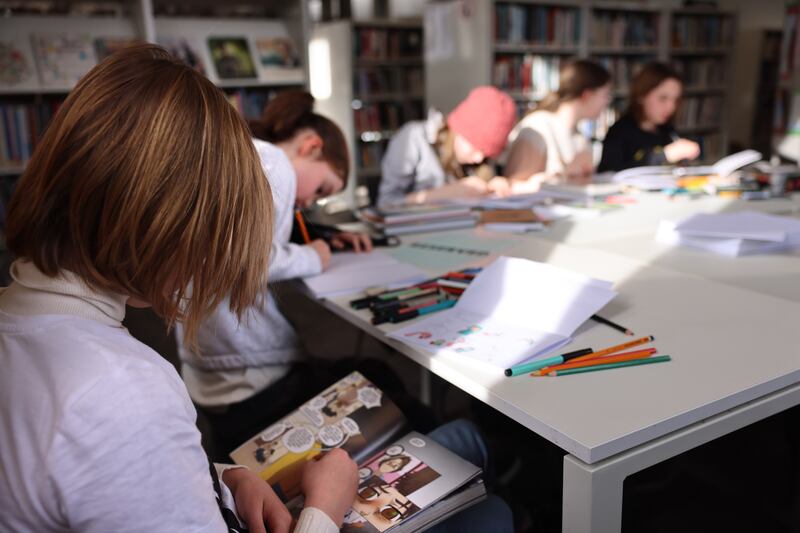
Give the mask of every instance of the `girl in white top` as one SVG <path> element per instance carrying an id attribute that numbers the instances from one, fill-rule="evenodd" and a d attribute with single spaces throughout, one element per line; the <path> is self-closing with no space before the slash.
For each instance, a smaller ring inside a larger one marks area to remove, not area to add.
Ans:
<path id="1" fill-rule="evenodd" d="M 178 330 L 178 350 L 182 363 L 181 372 L 192 399 L 204 411 L 211 430 L 209 441 L 213 444 L 212 457 L 222 460 L 236 446 L 252 435 L 251 425 L 262 428 L 273 422 L 268 407 L 261 407 L 256 417 L 245 404 L 286 376 L 297 364 L 307 358 L 296 331 L 280 311 L 270 286 L 263 287 L 264 305 L 247 309 L 242 321 L 225 301 L 210 313 L 198 330 L 197 343 L 193 346 L 183 341 L 179 325 Z M 326 268 L 332 253 L 327 242 L 317 239 L 308 244 L 290 243 L 296 208 L 307 207 L 318 199 L 337 193 L 346 185 L 350 164 L 346 141 L 339 127 L 329 119 L 314 112 L 314 98 L 305 91 L 285 91 L 275 97 L 266 107 L 260 120 L 251 124 L 255 148 L 270 184 L 274 202 L 274 227 L 268 275 L 270 283 L 316 275 Z M 331 244 L 335 249 L 349 245 L 356 251 L 370 251 L 372 246 L 368 234 L 340 233 L 333 237 Z M 314 390 L 296 390 L 295 404 L 303 403 Z M 246 423 L 236 423 L 237 415 L 240 409 L 247 409 Z"/>
<path id="2" fill-rule="evenodd" d="M 611 93 L 610 75 L 602 66 L 587 60 L 577 60 L 567 64 L 560 70 L 558 90 L 546 96 L 533 112 L 524 117 L 515 127 L 509 138 L 511 144 L 506 162 L 505 173 L 512 181 L 512 189 L 514 193 L 535 191 L 543 181 L 560 179 L 577 180 L 587 179 L 594 171 L 590 141 L 577 131 L 578 122 L 585 119 L 596 119 L 609 104 Z"/>
<path id="3" fill-rule="evenodd" d="M 247 469 L 218 465 L 211 469 L 201 446 L 193 406 L 175 369 L 121 327 L 126 305 L 150 305 L 171 324 L 183 321 L 187 342 L 192 343 L 200 321 L 228 295 L 232 311 L 241 314 L 258 297 L 267 272 L 272 214 L 270 191 L 245 124 L 210 82 L 153 45 L 138 45 L 115 53 L 89 72 L 76 86 L 53 119 L 19 183 L 8 208 L 6 234 L 8 247 L 19 259 L 12 267 L 14 282 L 0 297 L 0 531 L 187 531 L 219 532 L 240 530 L 242 520 L 252 532 L 288 533 L 292 517 L 269 486 Z M 302 478 L 306 505 L 294 531 L 337 531 L 354 496 L 357 482 L 356 465 L 341 451 L 308 464 Z"/>

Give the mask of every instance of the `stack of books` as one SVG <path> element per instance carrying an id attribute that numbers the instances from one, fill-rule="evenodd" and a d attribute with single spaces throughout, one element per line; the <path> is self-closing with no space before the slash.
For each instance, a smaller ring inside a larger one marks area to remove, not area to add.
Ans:
<path id="1" fill-rule="evenodd" d="M 449 205 L 442 206 L 403 206 L 395 208 L 368 208 L 360 211 L 360 218 L 365 222 L 377 233 L 387 236 L 392 236 L 474 227 L 478 219 L 467 206 Z"/>
<path id="2" fill-rule="evenodd" d="M 787 217 L 745 211 L 736 213 L 708 214 L 697 214 L 677 223 L 669 221 L 662 222 L 656 239 L 665 244 L 676 244 L 705 250 L 728 256 L 734 256 L 775 252 L 800 247 L 800 220 Z"/>

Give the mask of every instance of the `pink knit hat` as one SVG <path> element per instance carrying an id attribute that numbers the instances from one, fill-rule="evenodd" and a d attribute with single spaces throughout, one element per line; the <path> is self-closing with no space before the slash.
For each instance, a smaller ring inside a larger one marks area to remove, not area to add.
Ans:
<path id="1" fill-rule="evenodd" d="M 497 157 L 506 145 L 507 139 L 516 119 L 516 112 L 513 100 L 506 94 L 491 86 L 481 86 L 472 90 L 467 97 L 447 116 L 447 123 L 452 131 L 463 136 L 477 149 L 481 151 L 488 157 Z"/>

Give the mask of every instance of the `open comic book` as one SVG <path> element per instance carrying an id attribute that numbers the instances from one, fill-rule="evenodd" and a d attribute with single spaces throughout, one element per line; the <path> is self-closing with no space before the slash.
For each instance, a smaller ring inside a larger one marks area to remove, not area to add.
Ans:
<path id="1" fill-rule="evenodd" d="M 378 389 L 358 372 L 353 372 L 302 405 L 295 411 L 242 444 L 230 454 L 236 464 L 245 465 L 266 480 L 292 511 L 299 513 L 302 507 L 300 484 L 304 464 L 321 454 L 338 447 L 347 451 L 359 466 L 359 485 L 356 498 L 341 531 L 366 533 L 390 531 L 397 533 L 419 530 L 432 525 L 485 497 L 485 491 L 480 479 L 481 469 L 465 461 L 424 435 L 413 432 L 405 434 L 406 419 L 397 407 Z"/>

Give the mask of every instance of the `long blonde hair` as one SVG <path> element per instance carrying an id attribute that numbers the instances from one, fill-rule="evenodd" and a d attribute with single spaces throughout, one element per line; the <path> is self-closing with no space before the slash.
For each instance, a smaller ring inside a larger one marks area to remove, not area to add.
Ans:
<path id="1" fill-rule="evenodd" d="M 91 287 L 143 299 L 171 324 L 184 321 L 187 341 L 193 345 L 199 322 L 229 295 L 231 309 L 240 314 L 255 301 L 266 279 L 272 227 L 271 193 L 246 125 L 216 87 L 198 73 L 174 60 L 160 46 L 138 44 L 111 55 L 84 76 L 55 115 L 22 176 L 9 205 L 6 236 L 9 249 L 19 257 L 33 262 L 45 275 L 56 276 L 62 270 L 72 271 Z"/>
<path id="2" fill-rule="evenodd" d="M 555 112 L 562 103 L 580 98 L 584 91 L 598 89 L 609 83 L 611 79 L 609 72 L 602 66 L 589 60 L 575 60 L 568 63 L 561 68 L 559 74 L 559 86 L 557 90 L 549 93 L 541 100 L 534 110 L 545 110 Z"/>

